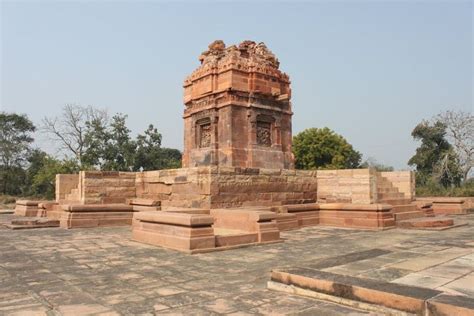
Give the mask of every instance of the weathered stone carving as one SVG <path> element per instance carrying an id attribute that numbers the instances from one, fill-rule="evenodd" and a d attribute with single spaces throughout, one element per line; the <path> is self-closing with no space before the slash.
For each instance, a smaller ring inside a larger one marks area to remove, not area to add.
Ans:
<path id="1" fill-rule="evenodd" d="M 200 125 L 200 146 L 201 148 L 208 147 L 211 145 L 211 124 L 209 123 L 205 124 Z"/>
<path id="2" fill-rule="evenodd" d="M 257 144 L 263 146 L 271 146 L 272 142 L 271 137 L 271 123 L 265 122 L 257 122 Z"/>

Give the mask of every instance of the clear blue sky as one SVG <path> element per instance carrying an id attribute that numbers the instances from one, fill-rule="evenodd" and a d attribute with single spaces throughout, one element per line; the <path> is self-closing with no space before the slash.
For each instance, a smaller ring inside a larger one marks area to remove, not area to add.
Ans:
<path id="1" fill-rule="evenodd" d="M 75 103 L 107 108 L 111 113 L 121 112 L 129 115 L 129 125 L 134 134 L 143 131 L 149 123 L 155 124 L 163 135 L 163 145 L 182 149 L 182 81 L 199 63 L 197 57 L 214 39 L 222 39 L 229 45 L 248 39 L 265 42 L 280 60 L 282 70 L 291 75 L 293 94 L 293 134 L 310 127 L 328 127 L 343 135 L 366 157 L 400 168 L 405 168 L 417 145 L 410 136 L 411 129 L 420 121 L 448 109 L 473 110 L 473 6 L 470 1 L 418 2 L 401 1 L 397 2 L 354 1 L 340 2 L 240 2 L 183 2 L 177 3 L 153 1 L 139 2 L 85 1 L 69 2 L 36 2 L 2 1 L 1 6 L 1 110 L 27 114 L 38 125 L 44 115 L 57 115 L 64 104 Z M 38 135 L 38 145 L 50 150 L 48 143 Z"/>

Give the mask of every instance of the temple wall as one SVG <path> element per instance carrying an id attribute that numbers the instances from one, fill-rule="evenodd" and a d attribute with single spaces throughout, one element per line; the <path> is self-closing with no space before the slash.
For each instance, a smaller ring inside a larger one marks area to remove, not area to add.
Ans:
<path id="1" fill-rule="evenodd" d="M 96 204 L 119 203 L 125 203 L 126 199 L 136 197 L 135 178 L 135 172 L 102 171 L 81 171 L 79 175 L 80 179 L 79 190 L 80 188 L 80 199 L 82 204 Z"/>
<path id="2" fill-rule="evenodd" d="M 70 194 L 72 190 L 77 188 L 79 183 L 79 174 L 56 174 L 55 189 L 55 193 L 56 201 L 58 202 L 62 200 L 66 200 L 66 195 Z"/>
<path id="3" fill-rule="evenodd" d="M 377 202 L 377 171 L 370 169 L 329 170 L 295 170 L 205 166 L 200 167 L 138 172 L 117 172 L 83 171 L 78 175 L 57 175 L 58 183 L 57 196 L 62 199 L 75 184 L 78 191 L 78 200 L 83 204 L 125 203 L 127 198 L 138 198 L 159 200 L 163 209 L 184 208 L 203 208 L 207 209 L 249 206 L 274 206 L 288 204 L 317 203 L 331 203 L 335 202 L 346 203 L 371 204 Z"/>
<path id="4" fill-rule="evenodd" d="M 317 201 L 320 203 L 354 203 L 367 204 L 376 203 L 377 199 L 376 176 L 376 171 L 372 169 L 345 169 L 341 170 L 317 170 L 317 177 L 318 186 L 317 191 Z"/>
<path id="5" fill-rule="evenodd" d="M 213 169 L 211 186 L 217 194 L 213 194 L 211 200 L 211 208 L 221 208 L 245 206 L 270 206 L 288 204 L 294 204 L 315 202 L 317 195 L 317 184 L 316 171 L 246 168 L 221 167 Z"/>
<path id="6" fill-rule="evenodd" d="M 137 197 L 141 198 L 161 200 L 162 209 L 183 207 L 188 208 L 219 208 L 245 206 L 264 206 L 312 202 L 316 200 L 317 183 L 315 171 L 303 171 L 272 169 L 240 168 L 227 167 L 199 167 L 195 168 L 189 168 L 143 172 L 137 173 L 136 178 Z"/>
<path id="7" fill-rule="evenodd" d="M 161 206 L 163 209 L 172 208 L 210 208 L 210 196 L 211 192 L 210 179 L 210 167 L 196 167 L 194 168 L 189 168 L 162 170 L 139 172 L 136 173 L 136 193 L 138 198 L 152 199 L 161 201 Z"/>
<path id="8" fill-rule="evenodd" d="M 380 175 L 389 181 L 390 181 L 393 186 L 398 189 L 399 192 L 404 193 L 405 197 L 412 200 L 415 198 L 415 175 L 413 171 L 395 171 L 391 172 L 380 172 Z"/>

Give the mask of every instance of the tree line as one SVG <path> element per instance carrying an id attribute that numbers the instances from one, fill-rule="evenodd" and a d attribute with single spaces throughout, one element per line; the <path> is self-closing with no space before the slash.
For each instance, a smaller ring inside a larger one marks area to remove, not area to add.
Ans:
<path id="1" fill-rule="evenodd" d="M 126 124 L 127 116 L 119 113 L 109 117 L 107 111 L 90 106 L 66 105 L 58 117 L 45 117 L 40 126 L 36 127 L 27 116 L 13 113 L 0 112 L 0 192 L 10 195 L 43 196 L 50 198 L 54 196 L 55 173 L 76 173 L 81 170 L 128 171 L 155 170 L 173 168 L 179 168 L 181 164 L 181 152 L 176 149 L 161 147 L 162 136 L 152 124 L 142 133 L 132 138 L 131 131 Z M 43 132 L 50 140 L 59 145 L 59 156 L 51 155 L 38 148 L 33 148 L 34 132 Z"/>
<path id="2" fill-rule="evenodd" d="M 81 170 L 128 171 L 155 170 L 181 167 L 181 152 L 176 149 L 161 147 L 162 136 L 151 123 L 144 132 L 133 138 L 126 122 L 127 116 L 120 113 L 110 116 L 106 110 L 93 107 L 69 104 L 65 106 L 59 116 L 44 118 L 38 128 L 24 115 L 0 112 L 0 192 L 11 195 L 40 196 L 51 198 L 54 194 L 55 173 L 76 173 Z M 474 182 L 471 177 L 474 159 L 474 115 L 460 111 L 446 111 L 429 120 L 423 120 L 413 129 L 411 136 L 421 144 L 408 162 L 416 172 L 417 193 L 421 195 L 474 195 Z M 326 128 L 309 128 L 294 136 L 293 141 L 293 152 L 295 156 L 295 168 L 300 169 L 325 169 L 374 168 L 380 171 L 392 171 L 393 167 L 381 164 L 370 158 L 362 162 L 362 154 L 353 147 L 344 137 Z M 32 146 L 34 132 L 44 132 L 58 147 L 63 158 L 52 155 Z"/>
<path id="3" fill-rule="evenodd" d="M 408 163 L 416 172 L 416 179 L 417 195 L 443 195 L 474 196 L 474 182 L 472 175 L 474 160 L 474 117 L 472 113 L 460 111 L 445 111 L 430 119 L 421 121 L 413 130 L 411 134 L 414 140 L 420 143 L 414 155 L 409 159 Z M 368 159 L 362 162 L 362 154 L 356 150 L 346 139 L 328 128 L 312 128 L 304 130 L 293 138 L 293 148 L 296 168 L 303 169 L 332 169 L 363 168 L 372 167 L 380 171 L 393 171 L 392 167 L 381 164 L 372 159 Z"/>

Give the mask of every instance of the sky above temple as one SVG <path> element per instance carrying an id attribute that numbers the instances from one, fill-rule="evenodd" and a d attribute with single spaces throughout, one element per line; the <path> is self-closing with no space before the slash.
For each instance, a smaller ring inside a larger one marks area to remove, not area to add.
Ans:
<path id="1" fill-rule="evenodd" d="M 421 2 L 411 3 L 407 1 L 389 2 L 380 1 L 312 2 L 299 3 L 291 2 L 167 2 L 151 1 L 135 2 L 89 1 L 65 2 L 2 1 L 1 5 L 1 72 L 0 109 L 9 112 L 26 113 L 38 126 L 45 115 L 57 115 L 65 103 L 73 103 L 107 108 L 111 114 L 120 112 L 128 115 L 128 124 L 134 134 L 141 132 L 152 122 L 163 135 L 163 146 L 183 149 L 182 99 L 184 78 L 199 66 L 198 57 L 214 39 L 223 39 L 228 46 L 247 39 L 265 43 L 279 59 L 281 69 L 289 74 L 292 82 L 293 134 L 311 127 L 329 127 L 345 137 L 366 158 L 371 157 L 381 163 L 405 169 L 418 144 L 412 140 L 410 133 L 417 123 L 447 109 L 473 111 L 473 32 L 472 23 L 473 7 L 471 1 Z M 42 135 L 36 134 L 37 145 L 54 154 L 54 147 Z"/>

